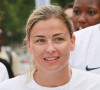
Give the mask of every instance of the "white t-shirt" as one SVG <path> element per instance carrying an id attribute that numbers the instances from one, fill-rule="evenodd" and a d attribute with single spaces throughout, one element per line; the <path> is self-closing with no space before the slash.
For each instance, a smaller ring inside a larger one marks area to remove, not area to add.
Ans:
<path id="1" fill-rule="evenodd" d="M 89 71 L 93 73 L 100 74 L 100 24 L 96 24 L 98 25 L 91 26 L 84 29 L 76 32 L 74 33 L 76 37 L 75 46 L 75 50 L 71 52 L 71 56 L 69 62 L 70 63 L 72 67 L 87 71 Z"/>
<path id="2" fill-rule="evenodd" d="M 0 83 L 5 80 L 9 79 L 8 73 L 6 68 L 0 61 Z"/>
<path id="3" fill-rule="evenodd" d="M 65 85 L 57 87 L 51 87 L 53 88 L 47 87 L 43 87 L 39 85 L 35 82 L 33 78 L 29 81 L 28 82 L 27 76 L 29 75 L 25 74 L 27 75 L 18 76 L 16 77 L 3 82 L 3 83 L 0 84 L 0 90 L 100 90 L 100 76 L 98 75 L 97 75 L 83 71 L 76 69 L 72 69 L 72 77 L 69 83 L 65 84 Z"/>

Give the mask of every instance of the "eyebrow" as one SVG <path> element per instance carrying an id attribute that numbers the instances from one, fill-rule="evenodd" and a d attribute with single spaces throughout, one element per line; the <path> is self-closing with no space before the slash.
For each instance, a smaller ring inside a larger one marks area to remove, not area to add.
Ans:
<path id="1" fill-rule="evenodd" d="M 96 7 L 91 6 L 87 9 L 95 9 Z"/>
<path id="2" fill-rule="evenodd" d="M 58 33 L 54 35 L 53 36 L 53 37 L 61 35 L 65 35 L 62 33 Z"/>
<path id="3" fill-rule="evenodd" d="M 62 33 L 56 33 L 58 34 L 54 34 L 53 37 L 61 35 L 65 35 Z M 40 37 L 44 38 L 46 36 L 41 35 L 37 35 L 33 37 Z"/>
<path id="4" fill-rule="evenodd" d="M 46 37 L 41 35 L 35 35 L 37 36 L 33 36 L 36 37 Z"/>

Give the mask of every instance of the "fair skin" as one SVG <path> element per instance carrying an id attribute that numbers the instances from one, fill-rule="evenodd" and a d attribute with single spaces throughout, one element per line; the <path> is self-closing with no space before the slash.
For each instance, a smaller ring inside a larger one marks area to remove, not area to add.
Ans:
<path id="1" fill-rule="evenodd" d="M 40 81 L 42 86 L 50 87 L 54 87 L 58 86 L 63 85 L 69 81 L 71 77 L 71 70 L 68 64 L 69 57 L 70 55 L 70 51 L 73 51 L 75 42 L 75 38 L 74 34 L 71 40 L 70 35 L 68 29 L 63 21 L 57 18 L 51 18 L 46 20 L 41 20 L 36 23 L 32 28 L 30 35 L 30 41 L 26 40 L 26 43 L 28 47 L 29 52 L 33 55 L 35 59 L 34 61 L 37 67 L 37 70 L 33 76 L 35 80 L 39 85 L 38 79 L 37 79 L 38 77 Z M 39 73 L 39 78 L 38 76 Z"/>
<path id="2" fill-rule="evenodd" d="M 72 18 L 73 8 L 67 8 L 65 11 L 66 14 L 71 18 Z"/>
<path id="3" fill-rule="evenodd" d="M 86 27 L 94 25 L 100 23 L 100 2 L 97 2 L 100 0 L 75 0 L 74 6 L 73 9 L 73 13 L 72 18 L 74 25 L 76 31 Z"/>

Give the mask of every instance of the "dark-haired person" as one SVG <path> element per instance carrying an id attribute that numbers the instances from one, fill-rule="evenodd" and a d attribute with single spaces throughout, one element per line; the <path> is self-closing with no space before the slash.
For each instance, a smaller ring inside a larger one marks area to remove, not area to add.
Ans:
<path id="1" fill-rule="evenodd" d="M 74 24 L 75 30 L 76 31 L 84 28 L 90 26 L 100 23 L 100 0 L 74 0 L 73 11 L 72 19 Z"/>
<path id="2" fill-rule="evenodd" d="M 74 32 L 75 36 L 76 36 L 75 49 L 71 54 L 71 60 L 69 60 L 72 67 L 76 68 L 90 72 L 97 74 L 99 74 L 100 76 L 100 39 L 99 41 L 100 37 L 100 0 L 75 0 L 73 10 L 73 16 L 72 20 L 73 18 L 74 25 L 76 32 Z M 80 29 L 82 30 L 79 30 Z"/>
<path id="3" fill-rule="evenodd" d="M 75 32 L 74 33 L 76 37 L 75 46 L 75 48 L 73 52 L 71 52 L 71 55 L 70 60 L 69 60 L 72 67 L 80 69 L 86 71 L 91 72 L 97 74 L 99 74 L 100 76 L 100 24 L 96 24 L 98 25 L 94 25 L 83 29 Z"/>
<path id="4" fill-rule="evenodd" d="M 4 33 L 2 29 L 0 29 L 0 58 L 7 61 L 7 63 L 10 65 L 12 72 L 13 75 L 10 76 L 17 76 L 19 73 L 20 75 L 19 64 L 19 60 L 17 54 L 13 51 L 9 49 L 11 48 L 7 49 L 4 45 L 3 47 L 3 42 L 5 38 L 4 35 Z M 10 77 L 10 78 L 11 78 L 12 77 Z"/>

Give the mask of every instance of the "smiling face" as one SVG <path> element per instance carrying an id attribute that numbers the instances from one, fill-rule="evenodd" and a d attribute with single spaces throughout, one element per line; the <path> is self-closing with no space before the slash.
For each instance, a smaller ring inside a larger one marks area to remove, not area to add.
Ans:
<path id="1" fill-rule="evenodd" d="M 75 28 L 75 30 L 78 30 L 86 27 L 100 23 L 100 1 L 98 0 L 75 0 L 74 6 L 73 9 L 73 13 L 72 18 Z"/>
<path id="2" fill-rule="evenodd" d="M 38 69 L 42 70 L 51 71 L 56 71 L 60 70 L 65 67 L 68 66 L 68 61 L 70 54 L 70 50 L 71 52 L 74 48 L 74 41 L 75 37 L 73 36 L 71 40 L 70 35 L 68 29 L 63 21 L 59 19 L 55 18 L 51 18 L 46 20 L 41 20 L 36 23 L 32 28 L 32 29 L 30 33 L 30 41 L 26 41 L 27 43 L 28 49 L 31 54 L 34 55 L 35 60 L 34 61 Z"/>

